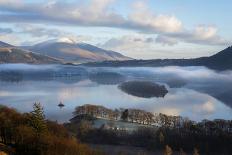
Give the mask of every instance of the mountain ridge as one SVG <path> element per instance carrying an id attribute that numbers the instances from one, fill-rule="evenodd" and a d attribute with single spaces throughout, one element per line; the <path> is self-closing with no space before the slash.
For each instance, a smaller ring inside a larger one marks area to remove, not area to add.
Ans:
<path id="1" fill-rule="evenodd" d="M 44 42 L 31 46 L 17 47 L 4 42 L 0 41 L 0 63 L 35 63 L 40 64 L 45 63 L 58 63 L 62 64 L 67 63 L 73 64 L 77 63 L 85 66 L 104 67 L 151 67 L 174 66 L 205 66 L 212 69 L 219 70 L 227 70 L 232 69 L 232 46 L 229 47 L 211 56 L 188 59 L 162 59 L 140 60 L 136 60 L 125 56 L 119 53 L 113 51 L 107 50 L 85 43 L 78 43 L 72 40 L 60 39 L 62 40 L 52 40 Z"/>
<path id="2" fill-rule="evenodd" d="M 25 63 L 38 64 L 42 64 L 47 63 L 45 64 L 56 63 L 62 63 L 62 61 L 55 58 L 39 54 L 35 53 L 34 52 L 23 49 L 20 48 L 0 41 L 0 64 L 3 63 Z"/>
<path id="3" fill-rule="evenodd" d="M 33 51 L 37 53 L 43 54 L 62 59 L 66 62 L 70 62 L 74 63 L 79 62 L 77 63 L 90 62 L 101 61 L 112 60 L 116 60 L 121 61 L 126 60 L 130 60 L 131 58 L 125 56 L 117 52 L 103 49 L 96 46 L 85 43 L 81 43 L 69 41 L 67 39 L 67 42 L 60 40 L 62 41 L 54 41 L 50 40 L 50 41 L 43 42 L 32 46 L 27 47 L 27 49 Z"/>
<path id="4" fill-rule="evenodd" d="M 0 48 L 9 47 L 14 47 L 14 46 L 4 42 L 0 41 Z"/>
<path id="5" fill-rule="evenodd" d="M 56 63 L 72 63 L 76 64 L 88 62 L 102 61 L 109 60 L 116 61 L 130 60 L 131 58 L 125 56 L 117 52 L 112 51 L 103 49 L 96 46 L 85 43 L 79 43 L 72 40 L 68 38 L 62 38 L 60 39 L 50 40 L 43 42 L 30 46 L 14 46 L 4 42 L 0 41 L 0 51 L 2 51 L 0 54 L 0 63 Z M 38 59 L 41 58 L 41 61 Z M 35 60 L 35 62 L 32 61 Z"/>
<path id="6" fill-rule="evenodd" d="M 140 60 L 131 60 L 119 62 L 120 61 L 112 61 L 96 62 L 88 63 L 82 64 L 86 66 L 103 67 L 101 66 L 110 67 L 154 67 L 173 66 L 204 66 L 212 69 L 219 70 L 227 70 L 232 69 L 232 46 L 229 46 L 229 47 L 211 56 L 207 57 L 203 57 L 188 59 L 160 59 Z"/>

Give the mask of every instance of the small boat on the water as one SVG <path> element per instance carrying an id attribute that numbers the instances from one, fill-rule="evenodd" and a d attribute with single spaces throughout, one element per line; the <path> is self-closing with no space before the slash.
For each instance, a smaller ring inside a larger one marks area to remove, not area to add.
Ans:
<path id="1" fill-rule="evenodd" d="M 61 102 L 57 105 L 61 108 L 65 106 L 62 102 Z"/>

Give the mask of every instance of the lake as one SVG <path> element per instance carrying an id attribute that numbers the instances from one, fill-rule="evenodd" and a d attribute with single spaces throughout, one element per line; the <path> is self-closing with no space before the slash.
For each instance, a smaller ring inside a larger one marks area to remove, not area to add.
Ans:
<path id="1" fill-rule="evenodd" d="M 52 120 L 56 120 L 59 122 L 67 122 L 73 115 L 72 113 L 77 105 L 90 104 L 102 105 L 108 108 L 137 108 L 156 113 L 162 113 L 170 115 L 178 115 L 189 118 L 193 120 L 198 121 L 205 119 L 232 119 L 232 71 L 219 72 L 208 69 L 204 67 L 175 67 L 177 66 L 150 68 L 152 67 L 116 68 L 105 68 L 83 67 L 60 65 L 37 65 L 15 64 L 2 64 L 0 67 L 0 104 L 15 108 L 21 112 L 28 112 L 32 110 L 32 106 L 34 102 L 40 102 L 44 108 L 46 117 Z M 103 75 L 101 79 L 95 78 L 90 78 L 93 74 L 109 72 L 112 73 L 117 73 L 125 77 L 125 81 L 138 80 L 152 81 L 166 86 L 168 93 L 163 97 L 142 98 L 128 94 L 120 90 L 118 86 L 122 81 L 110 76 L 108 77 Z M 58 107 L 60 101 L 65 105 L 62 109 Z M 111 82 L 115 80 L 117 82 Z"/>

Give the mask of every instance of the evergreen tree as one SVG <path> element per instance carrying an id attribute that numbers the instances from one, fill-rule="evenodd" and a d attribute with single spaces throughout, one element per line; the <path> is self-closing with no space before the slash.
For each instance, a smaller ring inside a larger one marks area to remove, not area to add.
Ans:
<path id="1" fill-rule="evenodd" d="M 121 119 L 125 121 L 128 121 L 129 110 L 127 109 L 122 112 Z"/>
<path id="2" fill-rule="evenodd" d="M 29 123 L 33 128 L 38 135 L 42 133 L 48 132 L 47 131 L 47 127 L 45 119 L 44 111 L 43 108 L 40 103 L 34 103 L 33 107 L 33 111 L 30 113 L 31 115 L 29 122 Z"/>

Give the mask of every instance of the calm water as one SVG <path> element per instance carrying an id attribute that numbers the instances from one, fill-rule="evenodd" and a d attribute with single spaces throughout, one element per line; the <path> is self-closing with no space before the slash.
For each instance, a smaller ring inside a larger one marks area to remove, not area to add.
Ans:
<path id="1" fill-rule="evenodd" d="M 81 77 L 77 76 L 73 77 L 71 74 L 68 78 L 66 77 L 46 78 L 30 77 L 30 75 L 19 80 L 14 81 L 5 79 L 0 81 L 0 104 L 15 108 L 22 112 L 27 112 L 32 110 L 33 102 L 40 102 L 44 106 L 45 114 L 47 118 L 61 122 L 67 121 L 72 117 L 72 113 L 77 105 L 92 104 L 102 105 L 109 108 L 137 108 L 156 113 L 160 112 L 171 115 L 179 115 L 188 117 L 191 119 L 196 120 L 221 118 L 226 119 L 232 119 L 232 105 L 230 101 L 232 101 L 232 72 L 228 71 L 219 73 L 203 67 L 165 67 L 163 68 L 81 68 L 87 71 L 82 73 Z M 121 75 L 125 76 L 127 81 L 136 79 L 137 80 L 148 80 L 163 84 L 168 88 L 169 92 L 164 98 L 142 98 L 126 94 L 119 89 L 118 88 L 118 84 L 101 84 L 101 82 L 96 81 L 92 81 L 88 78 L 89 74 L 103 71 L 120 73 Z M 67 67 L 50 65 L 48 66 L 39 66 L 25 65 L 0 65 L 0 71 L 8 71 L 10 70 L 23 72 L 54 71 L 54 69 L 57 73 L 67 71 L 72 73 L 79 70 L 75 67 Z M 62 109 L 57 106 L 61 100 L 66 105 Z"/>

